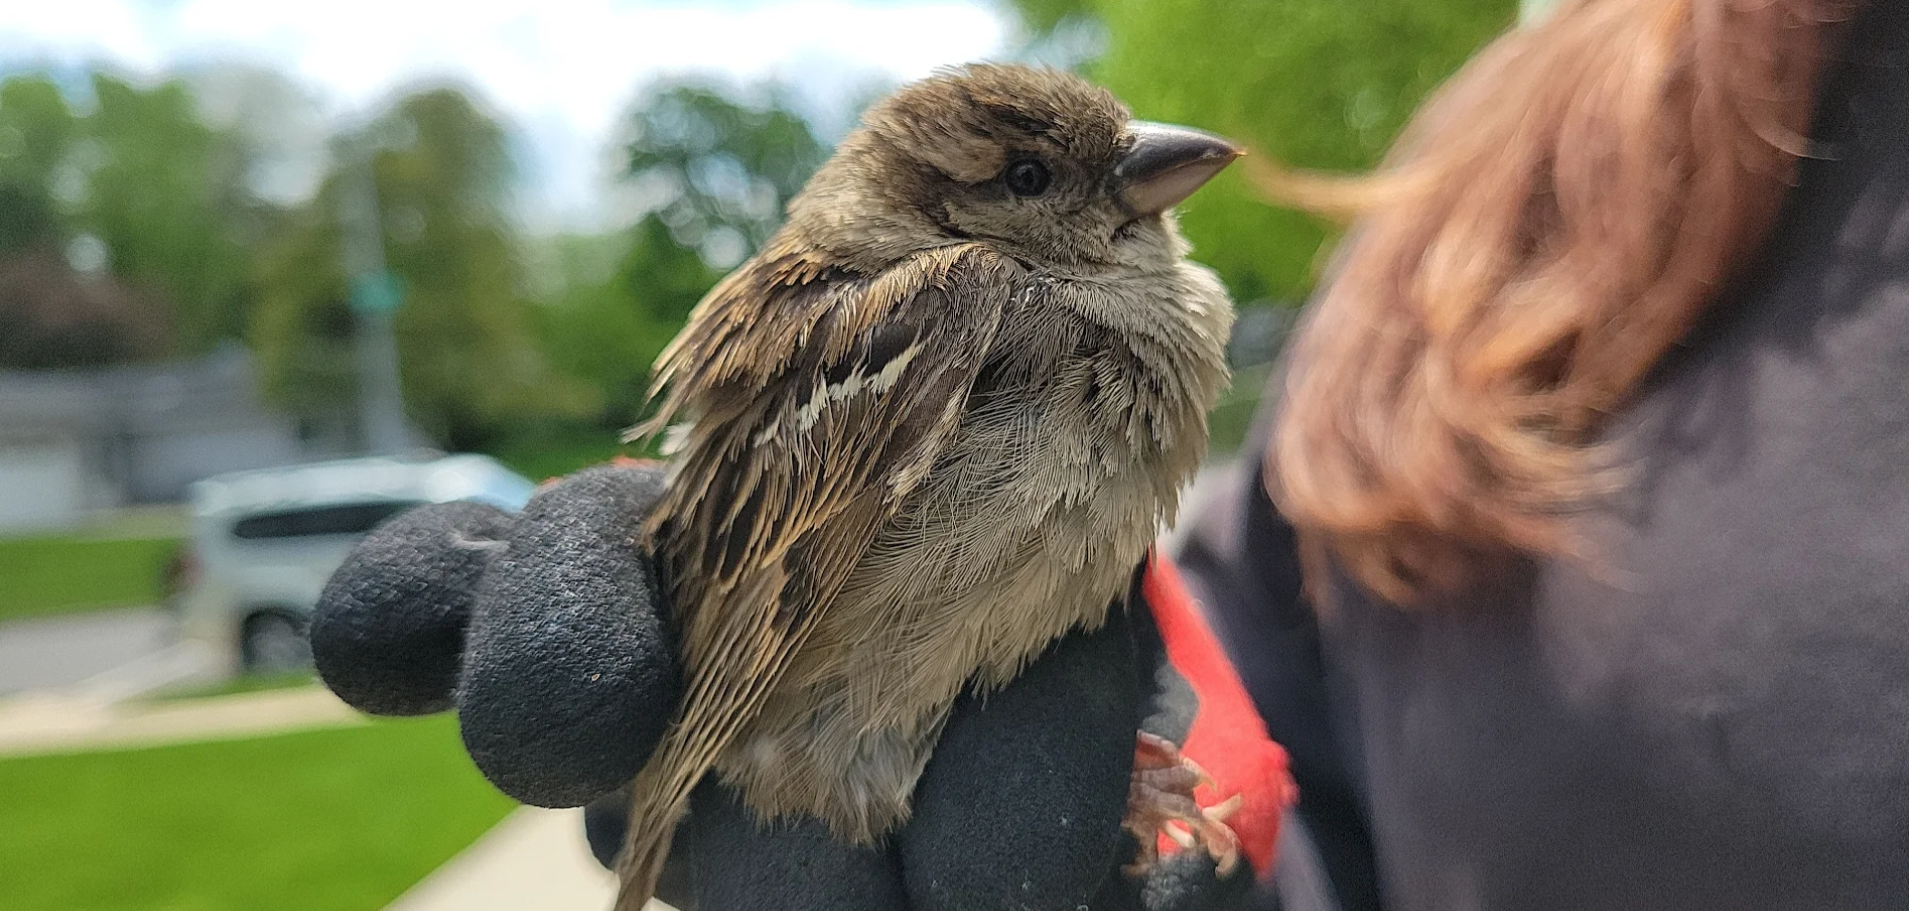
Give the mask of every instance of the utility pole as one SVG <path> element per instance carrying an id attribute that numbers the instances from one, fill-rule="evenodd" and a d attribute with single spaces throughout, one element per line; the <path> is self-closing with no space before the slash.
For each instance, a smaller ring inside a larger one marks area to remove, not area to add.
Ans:
<path id="1" fill-rule="evenodd" d="M 344 263 L 350 281 L 350 302 L 356 321 L 356 348 L 359 378 L 360 427 L 368 454 L 390 455 L 404 450 L 407 440 L 397 345 L 393 326 L 395 312 L 402 302 L 402 288 L 387 267 L 374 167 L 378 145 L 369 129 L 353 145 L 353 163 L 347 170 L 349 185 L 343 188 Z"/>

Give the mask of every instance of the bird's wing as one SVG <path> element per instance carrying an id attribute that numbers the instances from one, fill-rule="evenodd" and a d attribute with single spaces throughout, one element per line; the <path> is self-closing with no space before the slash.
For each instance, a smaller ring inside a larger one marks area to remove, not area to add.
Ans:
<path id="1" fill-rule="evenodd" d="M 658 384 L 666 391 L 660 416 L 645 429 L 652 433 L 678 415 L 692 422 L 672 463 L 670 487 L 652 519 L 651 531 L 669 573 L 689 684 L 678 734 L 697 741 L 691 763 L 709 763 L 760 703 L 887 519 L 929 471 L 951 437 L 1021 275 L 1019 265 L 976 244 L 925 252 L 875 277 L 857 277 L 829 271 L 797 256 L 764 255 L 713 291 L 660 362 Z"/>

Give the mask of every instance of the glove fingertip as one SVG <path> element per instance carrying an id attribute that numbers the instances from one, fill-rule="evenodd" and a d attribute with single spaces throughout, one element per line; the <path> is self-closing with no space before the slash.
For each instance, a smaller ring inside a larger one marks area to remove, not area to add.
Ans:
<path id="1" fill-rule="evenodd" d="M 370 715 L 403 716 L 430 714 L 451 709 L 474 589 L 509 528 L 513 517 L 496 507 L 471 501 L 420 506 L 384 522 L 359 543 L 329 579 L 313 611 L 308 632 L 315 666 L 322 681 L 344 702 Z"/>
<path id="2" fill-rule="evenodd" d="M 541 491 L 527 506 L 506 552 L 481 583 L 457 699 L 466 750 L 496 787 L 523 803 L 552 807 L 580 806 L 623 785 L 635 774 L 660 739 L 674 713 L 683 686 L 674 646 L 662 615 L 662 593 L 652 563 L 635 540 L 635 529 L 661 485 L 655 472 L 609 466 L 577 473 Z"/>

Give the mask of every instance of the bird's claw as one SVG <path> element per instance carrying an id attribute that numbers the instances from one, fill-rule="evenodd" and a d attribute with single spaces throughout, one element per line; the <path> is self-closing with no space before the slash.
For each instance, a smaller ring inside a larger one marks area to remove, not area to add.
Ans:
<path id="1" fill-rule="evenodd" d="M 1140 845 L 1135 861 L 1123 869 L 1129 876 L 1143 876 L 1159 858 L 1159 839 L 1162 835 L 1183 849 L 1204 848 L 1215 861 L 1217 872 L 1224 877 L 1237 866 L 1240 848 L 1237 836 L 1225 822 L 1242 805 L 1239 794 L 1211 807 L 1200 808 L 1193 795 L 1196 786 L 1216 787 L 1214 780 L 1201 767 L 1183 755 L 1174 743 L 1143 731 L 1138 736 L 1124 828 L 1135 836 Z"/>

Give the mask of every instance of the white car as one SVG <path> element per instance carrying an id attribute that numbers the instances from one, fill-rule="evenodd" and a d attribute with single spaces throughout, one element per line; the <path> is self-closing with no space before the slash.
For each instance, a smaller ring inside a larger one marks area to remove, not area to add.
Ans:
<path id="1" fill-rule="evenodd" d="M 191 536 L 176 572 L 176 592 L 169 600 L 182 638 L 210 644 L 222 659 L 222 672 L 291 672 L 310 666 L 307 621 L 324 585 L 355 544 L 383 520 L 420 504 L 470 500 L 488 503 L 510 511 L 521 510 L 536 485 L 487 456 L 453 455 L 424 459 L 364 458 L 218 475 L 192 484 L 188 494 L 191 510 Z"/>

